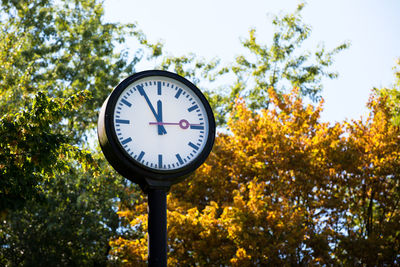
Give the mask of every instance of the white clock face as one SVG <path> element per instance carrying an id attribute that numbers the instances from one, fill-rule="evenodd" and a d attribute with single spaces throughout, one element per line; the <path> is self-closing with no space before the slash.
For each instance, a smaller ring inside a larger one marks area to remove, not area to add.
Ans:
<path id="1" fill-rule="evenodd" d="M 188 87 L 177 80 L 161 76 L 153 76 L 137 80 L 123 90 L 116 103 L 113 115 L 114 128 L 118 141 L 127 154 L 134 160 L 142 165 L 155 170 L 174 170 L 179 169 L 189 164 L 200 155 L 206 144 L 209 131 L 209 124 L 206 109 L 197 95 Z"/>

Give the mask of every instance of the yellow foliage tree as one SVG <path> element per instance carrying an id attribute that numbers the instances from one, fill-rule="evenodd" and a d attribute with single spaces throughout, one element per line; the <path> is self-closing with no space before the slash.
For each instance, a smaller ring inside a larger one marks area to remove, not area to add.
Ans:
<path id="1" fill-rule="evenodd" d="M 316 107 L 304 104 L 297 89 L 286 95 L 280 96 L 270 88 L 270 109 L 257 112 L 251 111 L 241 99 L 237 101 L 228 123 L 229 133 L 219 133 L 213 151 L 204 165 L 188 180 L 172 187 L 168 197 L 168 266 L 218 266 L 341 265 L 355 266 L 360 264 L 377 265 L 400 263 L 400 219 L 399 203 L 400 197 L 400 129 L 390 123 L 390 115 L 385 105 L 385 99 L 373 95 L 369 102 L 371 113 L 367 119 L 333 124 L 319 122 L 323 101 Z M 143 234 L 135 239 L 118 239 L 111 241 L 112 256 L 120 258 L 129 265 L 145 264 L 147 256 L 147 236 Z M 120 216 L 126 217 L 134 228 L 143 233 L 147 232 L 146 198 L 144 197 L 131 207 L 121 206 Z"/>

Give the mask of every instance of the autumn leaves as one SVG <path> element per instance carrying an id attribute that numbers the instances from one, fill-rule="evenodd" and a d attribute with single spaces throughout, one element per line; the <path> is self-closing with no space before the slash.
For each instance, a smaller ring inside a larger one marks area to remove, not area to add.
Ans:
<path id="1" fill-rule="evenodd" d="M 173 186 L 168 201 L 169 265 L 228 265 L 241 266 L 302 264 L 345 264 L 352 265 L 361 262 L 376 265 L 393 262 L 399 257 L 395 253 L 400 247 L 398 235 L 400 216 L 398 205 L 399 195 L 400 146 L 399 128 L 390 124 L 390 114 L 385 105 L 385 99 L 374 94 L 369 101 L 371 112 L 367 119 L 333 124 L 319 122 L 323 101 L 317 107 L 304 105 L 296 89 L 286 95 L 278 96 L 273 90 L 269 90 L 272 104 L 270 109 L 255 113 L 247 108 L 244 100 L 238 100 L 228 123 L 229 133 L 218 135 L 214 150 L 207 161 L 188 182 Z M 133 243 L 119 238 L 113 245 L 115 254 L 122 258 L 146 259 L 146 241 Z M 145 200 L 133 210 L 122 211 L 120 215 L 135 219 L 131 220 L 132 227 L 141 227 L 145 231 Z"/>

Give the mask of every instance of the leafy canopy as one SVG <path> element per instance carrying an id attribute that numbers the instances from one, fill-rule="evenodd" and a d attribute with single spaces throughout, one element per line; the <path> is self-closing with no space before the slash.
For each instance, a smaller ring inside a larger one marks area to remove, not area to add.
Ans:
<path id="1" fill-rule="evenodd" d="M 0 7 L 0 65 L 0 170 L 0 265 L 5 266 L 33 265 L 70 266 L 105 265 L 111 261 L 108 256 L 109 247 L 108 240 L 118 234 L 130 233 L 119 228 L 121 221 L 115 213 L 117 200 L 134 201 L 136 195 L 125 190 L 134 186 L 129 184 L 106 164 L 96 146 L 92 144 L 99 108 L 112 89 L 120 80 L 133 72 L 135 64 L 147 53 L 149 57 L 159 56 L 161 45 L 148 43 L 145 36 L 132 24 L 125 25 L 104 22 L 103 2 L 94 0 L 85 1 L 73 0 L 42 0 L 24 1 L 2 0 Z M 137 47 L 131 55 L 123 45 L 129 37 Z"/>
<path id="2" fill-rule="evenodd" d="M 387 106 L 389 109 L 392 116 L 392 123 L 395 125 L 400 126 L 400 59 L 398 59 L 397 62 L 395 69 L 394 67 L 395 73 L 395 85 L 391 88 L 384 88 L 379 90 L 380 95 L 383 97 L 387 98 Z"/>
<path id="3" fill-rule="evenodd" d="M 328 71 L 335 54 L 348 46 L 344 44 L 329 52 L 322 48 L 315 53 L 295 51 L 304 40 L 308 38 L 309 28 L 303 24 L 300 15 L 302 4 L 295 13 L 275 18 L 274 23 L 278 29 L 270 46 L 258 44 L 254 30 L 250 32 L 250 38 L 242 43 L 251 51 L 253 56 L 240 56 L 232 66 L 218 70 L 218 62 L 209 68 L 208 76 L 211 80 L 229 72 L 237 78 L 224 95 L 209 94 L 210 100 L 217 109 L 220 121 L 224 123 L 225 115 L 229 113 L 227 124 L 229 132 L 219 133 L 212 153 L 207 160 L 188 181 L 173 186 L 168 197 L 168 264 L 172 266 L 294 266 L 323 265 L 368 266 L 395 265 L 400 262 L 399 224 L 400 212 L 398 205 L 400 198 L 400 149 L 399 128 L 391 123 L 393 107 L 390 98 L 373 92 L 368 103 L 370 114 L 363 120 L 355 120 L 332 124 L 320 122 L 320 115 L 323 109 L 323 99 L 317 106 L 304 104 L 305 95 L 316 101 L 321 90 L 323 77 L 336 78 L 336 73 Z M 122 203 L 118 214 L 129 221 L 132 228 L 139 231 L 131 238 L 117 237 L 110 242 L 112 256 L 131 266 L 145 265 L 147 258 L 147 206 L 145 197 L 140 197 L 134 205 Z M 176 68 L 184 75 L 196 75 L 193 60 L 170 58 L 166 67 Z"/>
<path id="4" fill-rule="evenodd" d="M 297 89 L 280 97 L 271 88 L 269 92 L 273 105 L 257 114 L 251 111 L 243 100 L 238 100 L 234 107 L 234 115 L 228 122 L 232 134 L 218 134 L 214 149 L 207 161 L 188 182 L 175 185 L 168 196 L 168 222 L 169 266 L 216 266 L 339 265 L 354 266 L 360 264 L 375 266 L 396 264 L 400 262 L 399 248 L 400 211 L 398 205 L 400 197 L 400 149 L 399 128 L 390 124 L 390 115 L 384 99 L 373 94 L 368 105 L 372 112 L 366 120 L 342 122 L 331 125 L 319 121 L 323 101 L 318 107 L 304 104 Z M 143 234 L 132 240 L 121 237 L 111 241 L 113 255 L 133 265 L 144 264 L 147 257 L 147 235 Z M 146 198 L 141 198 L 135 206 L 122 206 L 119 215 L 128 219 L 133 228 L 147 232 Z"/>
<path id="5" fill-rule="evenodd" d="M 250 109 L 254 111 L 268 107 L 270 100 L 268 89 L 273 88 L 279 95 L 290 92 L 291 88 L 298 87 L 302 97 L 307 97 L 314 101 L 319 100 L 324 78 L 334 79 L 339 75 L 330 69 L 336 55 L 350 46 L 347 41 L 328 51 L 322 44 L 313 50 L 305 49 L 305 43 L 311 36 L 311 27 L 303 22 L 301 13 L 305 4 L 300 4 L 294 12 L 272 17 L 272 23 L 274 30 L 269 41 L 265 44 L 258 40 L 256 29 L 250 30 L 248 38 L 243 40 L 242 44 L 248 53 L 237 56 L 232 64 L 221 66 L 220 61 L 216 59 L 207 62 L 192 55 L 185 57 L 165 57 L 161 64 L 160 68 L 174 71 L 200 84 L 199 76 L 203 78 L 202 86 L 214 110 L 218 124 L 222 126 L 226 125 L 227 116 L 232 110 L 235 100 L 238 96 L 244 98 Z M 207 90 L 205 89 L 219 85 L 219 89 Z M 234 81 L 230 84 L 223 81 Z"/>

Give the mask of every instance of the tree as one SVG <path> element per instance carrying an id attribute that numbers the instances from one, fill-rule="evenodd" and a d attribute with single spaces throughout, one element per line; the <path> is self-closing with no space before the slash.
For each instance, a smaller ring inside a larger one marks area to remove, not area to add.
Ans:
<path id="1" fill-rule="evenodd" d="M 232 135 L 219 134 L 213 152 L 207 161 L 187 184 L 179 184 L 173 187 L 169 197 L 168 223 L 170 252 L 169 259 L 171 265 L 232 265 L 243 266 L 294 263 L 311 263 L 311 250 L 304 245 L 304 236 L 313 234 L 313 229 L 309 229 L 313 222 L 312 211 L 303 204 L 311 200 L 308 196 L 313 187 L 311 180 L 323 171 L 314 167 L 318 173 L 307 175 L 306 171 L 313 167 L 315 161 L 310 152 L 321 143 L 329 147 L 335 135 L 340 135 L 340 127 L 336 126 L 329 130 L 326 124 L 316 127 L 320 109 L 314 110 L 311 106 L 303 110 L 300 99 L 286 97 L 286 103 L 279 103 L 279 97 L 270 89 L 272 95 L 284 112 L 278 113 L 278 109 L 263 110 L 261 115 L 255 114 L 245 106 L 244 101 L 239 101 L 235 109 L 235 116 L 228 122 Z M 137 207 L 132 210 L 119 213 L 129 219 L 135 228 L 139 223 L 138 214 L 143 208 Z M 124 258 L 123 247 L 128 251 L 140 251 L 134 249 L 128 250 L 126 242 L 115 249 Z M 316 133 L 326 141 L 313 144 L 312 139 Z M 326 132 L 333 132 L 332 136 L 327 137 Z M 290 163 L 296 163 L 295 167 Z"/>
<path id="2" fill-rule="evenodd" d="M 311 35 L 311 27 L 303 22 L 301 13 L 305 5 L 301 3 L 294 12 L 280 16 L 273 16 L 272 23 L 274 30 L 270 43 L 264 44 L 257 39 L 257 29 L 250 30 L 248 38 L 242 41 L 243 47 L 247 49 L 247 53 L 236 57 L 234 63 L 222 67 L 218 58 L 208 63 L 192 55 L 185 57 L 166 57 L 160 65 L 161 69 L 170 69 L 195 81 L 200 77 L 210 82 L 201 84 L 215 112 L 217 123 L 221 125 L 226 125 L 226 117 L 232 110 L 234 101 L 238 96 L 244 98 L 250 109 L 257 110 L 268 107 L 270 102 L 268 88 L 274 88 L 278 94 L 288 93 L 294 86 L 299 88 L 300 93 L 303 97 L 307 97 L 314 101 L 318 102 L 323 85 L 323 78 L 335 79 L 339 74 L 330 69 L 337 54 L 351 46 L 347 41 L 329 51 L 322 44 L 311 51 L 305 49 L 304 44 Z M 235 82 L 226 84 L 221 77 L 227 77 Z M 219 85 L 218 89 L 209 90 L 208 87 Z"/>
<path id="3" fill-rule="evenodd" d="M 298 88 L 289 95 L 279 96 L 270 88 L 272 107 L 263 110 L 258 114 L 251 111 L 242 100 L 237 101 L 229 125 L 232 134 L 219 134 L 213 152 L 205 163 L 188 182 L 173 186 L 168 197 L 169 266 L 205 265 L 209 266 L 300 265 L 363 265 L 372 266 L 398 264 L 400 260 L 398 235 L 400 210 L 398 206 L 400 182 L 399 171 L 399 128 L 390 124 L 390 117 L 383 98 L 373 95 L 368 103 L 372 114 L 365 120 L 331 124 L 318 122 L 323 102 L 317 107 L 303 105 Z M 131 262 L 144 262 L 146 258 L 146 235 L 135 240 L 117 239 L 111 242 L 113 255 Z M 134 228 L 147 231 L 145 198 L 133 206 L 121 207 L 120 216 L 126 217 Z"/>
<path id="4" fill-rule="evenodd" d="M 1 224 L 2 234 L 0 244 L 2 248 L 0 260 L 5 266 L 9 264 L 28 266 L 32 265 L 71 266 L 77 265 L 92 266 L 103 266 L 113 263 L 108 256 L 110 247 L 108 243 L 110 238 L 122 233 L 120 227 L 121 221 L 115 212 L 116 198 L 125 196 L 121 193 L 127 187 L 126 183 L 115 177 L 115 173 L 104 163 L 101 169 L 106 170 L 100 175 L 90 171 L 70 169 L 65 173 L 54 179 L 50 179 L 43 183 L 43 192 L 37 200 L 26 201 L 25 207 L 11 213 L 5 222 Z M 129 196 L 133 199 L 137 196 Z"/>
<path id="5" fill-rule="evenodd" d="M 132 73 L 135 65 L 147 53 L 150 57 L 159 55 L 162 47 L 158 44 L 150 44 L 134 24 L 124 25 L 103 22 L 102 2 L 96 1 L 54 1 L 50 0 L 18 1 L 2 0 L 0 11 L 1 20 L 0 47 L 0 109 L 2 116 L 0 120 L 0 210 L 1 214 L 0 235 L 0 265 L 8 266 L 13 265 L 106 265 L 108 261 L 109 238 L 127 231 L 120 228 L 121 220 L 114 214 L 118 199 L 130 202 L 137 196 L 126 189 L 134 187 L 109 168 L 95 146 L 87 144 L 92 141 L 100 106 L 113 87 L 124 77 Z M 128 36 L 133 36 L 137 41 L 137 52 L 130 56 L 127 50 L 120 48 Z"/>
<path id="6" fill-rule="evenodd" d="M 248 102 L 248 106 L 253 110 L 260 108 L 267 108 L 269 103 L 268 88 L 274 88 L 280 94 L 289 92 L 294 86 L 298 87 L 302 96 L 306 96 L 315 101 L 319 99 L 322 87 L 322 78 L 326 77 L 331 78 L 336 78 L 338 74 L 329 70 L 333 62 L 333 56 L 344 49 L 348 48 L 349 44 L 344 43 L 335 48 L 331 51 L 327 51 L 322 45 L 313 52 L 305 50 L 302 46 L 304 42 L 310 37 L 311 31 L 310 26 L 304 23 L 301 16 L 301 12 L 305 5 L 300 3 L 294 13 L 281 16 L 274 16 L 272 22 L 275 29 L 272 39 L 272 44 L 268 45 L 260 44 L 257 40 L 255 28 L 250 31 L 249 38 L 244 40 L 242 43 L 250 52 L 250 56 L 238 56 L 235 63 L 231 68 L 236 77 L 236 81 L 231 88 L 230 95 L 228 103 L 232 103 L 234 99 L 238 96 L 244 97 Z"/>
<path id="7" fill-rule="evenodd" d="M 66 155 L 70 158 L 84 162 L 86 158 L 85 152 L 76 147 L 70 145 L 68 136 L 63 135 L 54 131 L 53 127 L 62 120 L 64 112 L 78 109 L 87 96 L 87 92 L 83 92 L 73 96 L 66 100 L 58 99 L 51 99 L 39 92 L 34 99 L 31 109 L 24 110 L 14 114 L 7 114 L 0 118 L 0 173 L 1 177 L 0 188 L 0 211 L 4 216 L 8 211 L 22 208 L 26 201 L 37 198 L 39 191 L 37 187 L 44 181 L 53 177 L 56 173 L 65 171 L 68 167 Z"/>
<path id="8" fill-rule="evenodd" d="M 386 88 L 380 89 L 379 91 L 382 97 L 388 98 L 386 102 L 392 116 L 392 123 L 395 125 L 400 126 L 400 58 L 397 62 L 397 67 L 394 68 L 395 72 L 395 80 L 396 80 L 395 84 L 392 89 Z"/>
<path id="9" fill-rule="evenodd" d="M 346 125 L 346 130 L 349 134 L 347 141 L 347 149 L 351 154 L 351 165 L 343 165 L 336 176 L 339 180 L 335 193 L 343 199 L 340 209 L 340 219 L 337 223 L 337 230 L 335 236 L 339 245 L 333 250 L 339 261 L 349 265 L 357 265 L 361 263 L 367 266 L 375 266 L 396 265 L 400 263 L 399 244 L 400 226 L 399 221 L 400 212 L 398 204 L 400 200 L 400 169 L 399 160 L 400 128 L 391 123 L 391 114 L 386 97 L 380 97 L 376 91 L 371 97 L 368 104 L 371 112 L 365 122 L 355 121 Z"/>
<path id="10" fill-rule="evenodd" d="M 153 56 L 158 56 L 161 48 L 160 44 L 153 45 L 148 43 L 144 35 L 132 24 L 121 25 L 114 23 L 103 23 L 103 5 L 96 0 L 84 1 L 59 1 L 45 0 L 25 1 L 4 1 L 2 3 L 2 17 L 7 18 L 1 25 L 5 30 L 1 33 L 2 46 L 2 61 L 7 68 L 2 71 L 2 102 L 8 106 L 2 113 L 14 112 L 19 106 L 29 105 L 32 94 L 39 91 L 47 92 L 48 96 L 65 98 L 83 90 L 88 90 L 92 96 L 90 100 L 86 102 L 84 107 L 73 114 L 66 114 L 65 128 L 75 134 L 78 141 L 88 128 L 94 128 L 97 121 L 97 112 L 92 112 L 99 109 L 110 91 L 119 82 L 121 77 L 132 73 L 135 64 L 143 58 L 144 49 L 150 48 Z M 130 60 L 127 49 L 116 49 L 117 45 L 122 46 L 128 36 L 136 37 L 138 44 L 138 49 Z M 24 86 L 18 87 L 21 78 Z"/>

